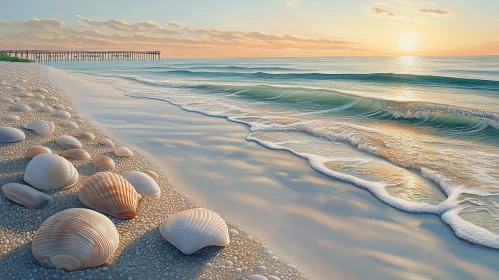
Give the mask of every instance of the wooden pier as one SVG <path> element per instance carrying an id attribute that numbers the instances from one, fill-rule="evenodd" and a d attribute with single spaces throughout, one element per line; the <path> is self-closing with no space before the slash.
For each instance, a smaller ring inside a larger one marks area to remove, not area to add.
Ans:
<path id="1" fill-rule="evenodd" d="M 40 63 L 49 62 L 67 62 L 90 61 L 126 61 L 149 60 L 160 60 L 160 51 L 75 51 L 53 50 L 0 50 L 0 53 L 6 53 L 11 56 L 14 57 L 26 58 Z"/>

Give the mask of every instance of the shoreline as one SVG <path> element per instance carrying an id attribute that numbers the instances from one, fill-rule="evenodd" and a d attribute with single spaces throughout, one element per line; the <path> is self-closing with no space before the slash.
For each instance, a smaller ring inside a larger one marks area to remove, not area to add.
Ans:
<path id="1" fill-rule="evenodd" d="M 113 171 L 119 174 L 131 170 L 143 171 L 152 169 L 161 177 L 158 181 L 163 194 L 159 200 L 144 199 L 139 205 L 137 218 L 128 221 L 112 218 L 120 234 L 120 244 L 117 252 L 110 261 L 110 265 L 67 273 L 59 270 L 42 268 L 32 257 L 29 245 L 34 233 L 42 222 L 54 214 L 68 208 L 80 207 L 85 208 L 76 197 L 77 190 L 86 177 L 98 172 L 89 161 L 71 161 L 80 172 L 80 180 L 76 185 L 68 189 L 46 192 L 56 200 L 52 205 L 40 210 L 31 210 L 13 203 L 2 194 L 0 201 L 0 210 L 3 214 L 0 225 L 1 241 L 0 271 L 9 278 L 28 278 L 42 276 L 46 278 L 93 278 L 119 277 L 131 279 L 157 278 L 182 279 L 205 279 L 211 277 L 215 279 L 244 279 L 252 274 L 270 275 L 274 274 L 282 279 L 305 279 L 299 271 L 274 256 L 262 253 L 269 249 L 261 242 L 253 238 L 243 229 L 228 223 L 229 229 L 234 229 L 240 234 L 231 236 L 231 242 L 226 248 L 208 247 L 191 256 L 185 256 L 161 237 L 157 228 L 164 219 L 176 212 L 199 206 L 177 191 L 167 178 L 164 172 L 144 153 L 114 139 L 76 108 L 72 98 L 51 81 L 41 65 L 3 64 L 0 68 L 1 77 L 12 86 L 20 84 L 27 90 L 0 88 L 0 94 L 7 97 L 18 96 L 25 92 L 40 95 L 36 88 L 45 88 L 50 91 L 44 95 L 57 97 L 60 102 L 52 102 L 45 99 L 41 100 L 36 97 L 22 97 L 20 102 L 28 104 L 38 100 L 53 107 L 57 103 L 64 105 L 69 113 L 82 115 L 82 121 L 78 121 L 79 129 L 69 129 L 62 126 L 66 120 L 56 117 L 55 113 L 44 113 L 36 109 L 29 112 L 18 112 L 8 111 L 13 104 L 0 102 L 2 125 L 21 129 L 27 137 L 24 141 L 11 144 L 0 144 L 0 150 L 3 156 L 0 165 L 0 185 L 13 182 L 22 183 L 22 174 L 29 160 L 25 156 L 26 148 L 35 145 L 41 145 L 50 148 L 56 155 L 63 150 L 53 141 L 59 135 L 70 135 L 76 137 L 83 132 L 91 132 L 97 137 L 92 141 L 81 140 L 84 149 L 94 158 L 101 155 L 107 155 L 115 161 L 116 167 Z M 44 138 L 21 127 L 23 125 L 39 119 L 55 121 L 56 127 L 55 133 Z M 131 158 L 118 158 L 112 153 L 113 149 L 97 144 L 97 139 L 109 138 L 119 146 L 127 146 L 136 154 Z M 14 113 L 20 117 L 20 121 L 5 121 L 4 116 Z M 265 267 L 265 271 L 257 270 L 260 261 Z"/>

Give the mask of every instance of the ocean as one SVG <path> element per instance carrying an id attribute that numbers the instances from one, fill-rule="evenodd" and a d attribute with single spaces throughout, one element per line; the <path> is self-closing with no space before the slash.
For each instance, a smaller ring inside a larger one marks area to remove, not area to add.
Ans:
<path id="1" fill-rule="evenodd" d="M 286 150 L 307 160 L 311 168 L 333 178 L 345 181 L 367 190 L 378 199 L 388 205 L 407 212 L 438 215 L 460 238 L 475 244 L 499 249 L 499 172 L 499 56 L 468 57 L 345 57 L 277 58 L 185 59 L 164 59 L 160 61 L 136 62 L 74 63 L 49 64 L 55 67 L 82 74 L 91 79 L 120 89 L 129 97 L 146 98 L 177 105 L 183 109 L 214 117 L 221 117 L 249 126 L 247 140 L 256 142 L 270 149 Z"/>

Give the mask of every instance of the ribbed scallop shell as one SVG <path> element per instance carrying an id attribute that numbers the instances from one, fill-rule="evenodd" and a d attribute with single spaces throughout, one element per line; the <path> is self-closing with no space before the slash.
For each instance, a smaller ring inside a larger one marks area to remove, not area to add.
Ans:
<path id="1" fill-rule="evenodd" d="M 123 147 L 119 147 L 114 150 L 114 154 L 121 157 L 130 157 L 134 155 L 134 154 L 129 148 L 122 146 Z"/>
<path id="2" fill-rule="evenodd" d="M 12 108 L 18 111 L 23 111 L 23 112 L 27 111 L 31 111 L 31 109 L 28 105 L 20 103 L 18 103 L 14 105 L 13 104 Z"/>
<path id="3" fill-rule="evenodd" d="M 93 165 L 98 169 L 106 169 L 104 170 L 114 169 L 115 167 L 115 162 L 110 158 L 106 156 L 103 156 L 99 157 L 93 161 Z"/>
<path id="4" fill-rule="evenodd" d="M 127 219 L 131 219 L 135 217 L 138 204 L 141 199 L 141 197 L 135 190 L 131 184 L 121 176 L 117 174 L 108 172 L 101 172 L 93 175 L 87 179 L 78 193 L 78 197 L 81 202 L 88 207 L 97 211 L 105 213 L 118 218 Z"/>
<path id="5" fill-rule="evenodd" d="M 82 148 L 82 144 L 75 138 L 71 136 L 63 135 L 56 138 L 56 143 L 66 149 L 74 149 L 78 148 L 78 149 Z"/>
<path id="6" fill-rule="evenodd" d="M 169 242 L 185 254 L 192 254 L 201 249 L 208 246 L 227 246 L 230 242 L 228 228 L 225 221 L 215 212 L 202 208 L 196 208 L 175 213 L 160 225 L 159 230 L 162 236 Z"/>
<path id="7" fill-rule="evenodd" d="M 122 177 L 128 181 L 135 189 L 138 193 L 144 196 L 154 199 L 158 199 L 161 195 L 161 190 L 159 186 L 153 178 L 146 174 L 138 171 L 129 171 L 122 174 Z"/>
<path id="8" fill-rule="evenodd" d="M 12 201 L 19 204 L 31 209 L 40 209 L 45 207 L 49 205 L 54 201 L 52 197 L 33 188 L 29 186 L 21 184 L 15 183 L 9 183 L 2 186 L 2 190 L 6 197 Z"/>
<path id="9" fill-rule="evenodd" d="M 54 131 L 55 130 L 55 126 L 53 122 L 52 121 L 48 122 L 43 120 L 37 120 L 37 121 L 24 125 L 23 128 L 31 130 L 37 134 L 43 136 L 47 136 L 51 135 Z"/>
<path id="10" fill-rule="evenodd" d="M 79 135 L 79 137 L 80 139 L 85 140 L 90 140 L 90 141 L 95 139 L 95 137 L 92 133 L 86 132 L 85 132 Z"/>
<path id="11" fill-rule="evenodd" d="M 46 153 L 44 154 L 40 154 L 36 156 L 28 163 L 23 176 L 24 181 L 37 189 L 46 190 L 51 190 L 65 188 L 73 185 L 78 182 L 79 176 L 78 172 L 71 163 L 62 157 Z"/>
<path id="12" fill-rule="evenodd" d="M 114 143 L 110 140 L 105 138 L 103 139 L 101 139 L 97 142 L 100 144 L 110 147 L 114 147 Z"/>
<path id="13" fill-rule="evenodd" d="M 109 218 L 97 212 L 88 209 L 76 208 L 72 208 L 60 212 L 50 217 L 39 227 L 34 236 L 31 247 L 34 258 L 45 267 L 61 269 L 71 271 L 100 266 L 105 263 L 113 256 L 119 245 L 119 235 L 115 226 Z"/>
<path id="14" fill-rule="evenodd" d="M 52 152 L 49 148 L 41 146 L 31 146 L 33 147 L 29 147 L 26 151 L 26 156 L 29 158 L 33 158 L 40 154 L 46 154 L 44 153 L 51 154 L 52 154 Z"/>
<path id="15" fill-rule="evenodd" d="M 58 111 L 56 114 L 56 116 L 66 119 L 70 119 L 71 118 L 71 114 L 69 112 L 65 111 Z"/>
<path id="16" fill-rule="evenodd" d="M 0 127 L 0 143 L 11 143 L 23 140 L 25 139 L 25 135 L 24 132 L 16 128 L 8 127 Z"/>
<path id="17" fill-rule="evenodd" d="M 60 157 L 61 156 L 67 159 L 82 160 L 90 160 L 91 158 L 90 154 L 84 150 L 82 149 L 70 149 L 60 153 Z"/>

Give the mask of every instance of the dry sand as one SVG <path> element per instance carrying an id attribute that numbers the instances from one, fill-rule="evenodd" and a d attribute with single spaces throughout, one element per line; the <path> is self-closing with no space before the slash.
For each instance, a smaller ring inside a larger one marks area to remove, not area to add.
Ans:
<path id="1" fill-rule="evenodd" d="M 9 201 L 4 195 L 0 195 L 0 271 L 2 279 L 246 279 L 251 275 L 258 274 L 266 276 L 270 279 L 306 279 L 295 267 L 279 259 L 261 242 L 251 237 L 245 230 L 234 225 L 228 224 L 231 234 L 231 243 L 226 248 L 209 247 L 189 256 L 184 255 L 160 236 L 157 228 L 161 222 L 174 213 L 199 206 L 175 189 L 157 166 L 146 156 L 133 148 L 129 147 L 135 154 L 132 158 L 118 158 L 113 153 L 113 149 L 96 143 L 99 139 L 109 138 L 118 146 L 127 146 L 112 138 L 86 118 L 75 107 L 71 98 L 49 80 L 43 67 L 33 64 L 0 63 L 0 97 L 21 97 L 19 103 L 30 104 L 37 101 L 53 107 L 58 104 L 64 105 L 73 117 L 70 121 L 74 121 L 79 125 L 79 129 L 66 129 L 62 124 L 68 120 L 57 117 L 55 113 L 45 113 L 36 108 L 28 112 L 21 112 L 11 109 L 13 103 L 0 102 L 0 125 L 22 129 L 26 135 L 26 140 L 10 144 L 0 144 L 0 185 L 14 182 L 23 183 L 22 176 L 29 160 L 25 155 L 26 148 L 36 145 L 40 145 L 50 148 L 56 155 L 64 150 L 53 141 L 60 135 L 70 135 L 76 137 L 84 132 L 91 132 L 97 137 L 92 141 L 81 140 L 84 149 L 94 158 L 106 154 L 116 162 L 116 169 L 112 172 L 121 173 L 131 170 L 145 171 L 152 170 L 159 174 L 158 182 L 163 192 L 159 200 L 144 199 L 140 204 L 137 217 L 126 221 L 110 217 L 117 227 L 120 237 L 120 246 L 108 266 L 83 270 L 70 273 L 41 267 L 31 255 L 30 243 L 34 233 L 43 221 L 54 214 L 68 208 L 84 207 L 76 197 L 77 191 L 86 178 L 100 171 L 92 166 L 92 161 L 72 161 L 80 174 L 79 183 L 69 189 L 47 192 L 56 200 L 53 204 L 41 210 L 31 210 Z M 43 137 L 23 128 L 23 125 L 39 119 L 48 121 L 52 120 L 56 125 L 56 131 L 51 136 Z M 4 118 L 10 114 L 14 114 L 20 117 L 20 121 L 8 121 Z M 51 95 L 58 98 L 59 102 L 47 100 Z M 83 116 L 79 121 L 74 118 L 78 114 Z M 49 93 L 39 92 L 41 88 L 46 89 Z M 29 98 L 25 93 L 34 94 Z"/>

